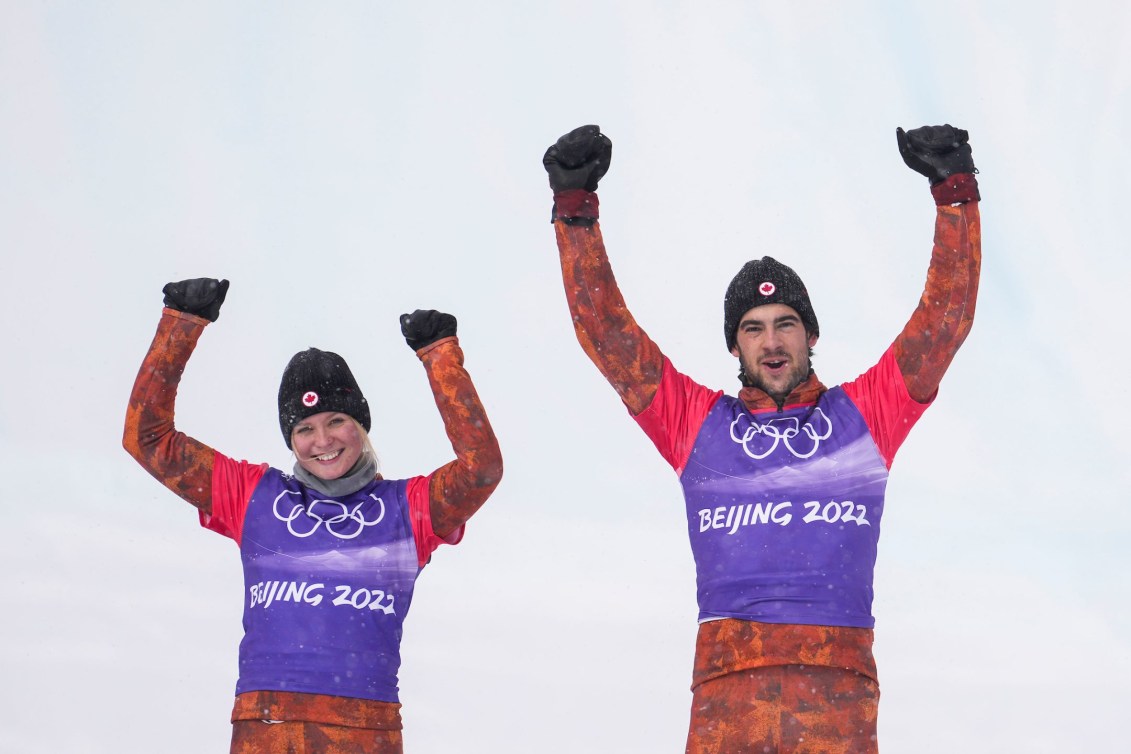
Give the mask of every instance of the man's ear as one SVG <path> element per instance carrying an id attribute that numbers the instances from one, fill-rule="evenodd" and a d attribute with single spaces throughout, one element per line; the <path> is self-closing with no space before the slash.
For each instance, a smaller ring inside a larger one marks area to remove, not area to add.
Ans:
<path id="1" fill-rule="evenodd" d="M 814 347 L 818 340 L 819 336 L 811 334 L 808 337 L 808 345 L 811 350 Z"/>
<path id="2" fill-rule="evenodd" d="M 730 349 L 730 351 L 734 357 L 738 358 L 740 357 L 740 353 L 736 346 Z"/>

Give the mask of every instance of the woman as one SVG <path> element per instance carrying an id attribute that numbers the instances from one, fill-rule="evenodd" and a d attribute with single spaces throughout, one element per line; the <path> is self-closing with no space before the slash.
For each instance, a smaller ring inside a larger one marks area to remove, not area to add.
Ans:
<path id="1" fill-rule="evenodd" d="M 174 429 L 174 402 L 181 374 L 205 326 L 217 319 L 229 282 L 203 278 L 165 285 L 165 307 L 155 336 L 135 382 L 128 407 L 123 443 L 127 451 L 152 475 L 198 509 L 202 526 L 233 538 L 240 546 L 245 578 L 244 627 L 233 721 L 232 752 L 402 752 L 397 678 L 400 636 L 416 577 L 440 543 L 457 544 L 465 523 L 497 486 L 503 470 L 498 445 L 463 362 L 453 315 L 421 310 L 401 317 L 402 333 L 423 363 L 456 458 L 430 474 L 396 481 L 382 478 L 369 440 L 370 408 L 344 360 L 338 355 L 312 348 L 295 355 L 284 371 L 278 398 L 282 437 L 297 459 L 292 473 L 235 460 Z"/>

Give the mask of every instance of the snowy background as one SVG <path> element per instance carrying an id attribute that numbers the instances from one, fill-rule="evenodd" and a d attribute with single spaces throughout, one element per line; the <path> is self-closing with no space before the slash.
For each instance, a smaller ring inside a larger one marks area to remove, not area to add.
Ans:
<path id="1" fill-rule="evenodd" d="M 421 366 L 401 339 L 396 317 L 419 306 L 456 313 L 468 363 L 504 448 L 507 476 L 458 547 L 441 550 L 420 579 L 404 642 L 402 693 L 408 752 L 682 752 L 695 625 L 694 581 L 678 482 L 576 344 L 563 298 L 541 154 L 560 133 L 595 122 L 614 140 L 613 168 L 601 184 L 604 236 L 629 306 L 678 367 L 707 385 L 735 390 L 734 365 L 721 337 L 722 290 L 745 260 L 772 252 L 805 278 L 823 328 L 815 365 L 827 385 L 854 377 L 873 363 L 915 308 L 928 264 L 934 212 L 926 181 L 901 164 L 893 130 L 946 122 L 968 129 L 982 180 L 985 264 L 975 330 L 893 468 L 877 573 L 877 655 L 882 681 L 880 740 L 885 752 L 1108 752 L 1123 740 L 1131 657 L 1131 530 L 1126 289 L 1131 272 L 1125 220 L 1131 159 L 1131 6 L 1118 0 L 1068 2 L 675 2 L 153 3 L 0 1 L 0 353 L 0 460 L 7 539 L 0 556 L 0 752 L 226 752 L 243 594 L 237 548 L 196 525 L 194 511 L 147 476 L 119 447 L 127 395 L 158 319 L 164 282 L 206 275 L 233 281 L 220 321 L 206 330 L 180 391 L 179 427 L 228 454 L 290 468 L 274 405 L 278 379 L 290 355 L 313 344 L 345 355 L 374 408 L 374 441 L 389 477 L 428 472 L 451 457 Z"/>

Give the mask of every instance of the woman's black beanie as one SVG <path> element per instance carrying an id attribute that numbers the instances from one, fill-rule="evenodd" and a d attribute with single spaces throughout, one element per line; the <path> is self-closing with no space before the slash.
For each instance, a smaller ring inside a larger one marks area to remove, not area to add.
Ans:
<path id="1" fill-rule="evenodd" d="M 294 355 L 284 370 L 278 396 L 280 426 L 287 446 L 291 448 L 291 434 L 296 424 L 305 418 L 323 412 L 340 412 L 355 418 L 368 433 L 372 424 L 368 404 L 344 359 L 335 353 L 310 348 Z"/>
<path id="2" fill-rule="evenodd" d="M 729 284 L 724 300 L 724 332 L 728 350 L 732 350 L 736 343 L 737 327 L 742 316 L 752 308 L 766 304 L 778 303 L 790 306 L 797 312 L 809 334 L 819 336 L 819 326 L 806 289 L 800 278 L 795 271 L 771 257 L 767 256 L 746 263 Z"/>

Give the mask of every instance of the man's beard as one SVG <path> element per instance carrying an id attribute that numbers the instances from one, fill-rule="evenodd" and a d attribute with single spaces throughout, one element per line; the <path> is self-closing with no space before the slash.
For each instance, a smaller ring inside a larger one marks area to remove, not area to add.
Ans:
<path id="1" fill-rule="evenodd" d="M 739 378 L 743 386 L 760 389 L 780 404 L 794 389 L 808 378 L 812 370 L 811 359 L 807 356 L 802 363 L 796 363 L 789 374 L 783 390 L 776 391 L 770 389 L 758 375 L 756 370 L 749 368 L 744 356 L 739 356 L 740 365 Z M 789 356 L 783 351 L 764 355 L 760 358 L 779 355 L 787 358 Z"/>

